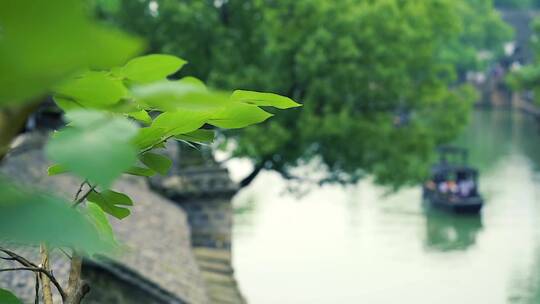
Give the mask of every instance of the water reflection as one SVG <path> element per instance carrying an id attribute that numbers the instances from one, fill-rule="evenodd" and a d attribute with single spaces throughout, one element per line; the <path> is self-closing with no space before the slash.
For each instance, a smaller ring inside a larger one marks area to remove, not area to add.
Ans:
<path id="1" fill-rule="evenodd" d="M 481 215 L 462 215 L 458 217 L 450 214 L 441 212 L 434 210 L 426 210 L 426 234 L 425 245 L 427 249 L 446 252 L 444 251 L 466 250 L 470 247 L 476 244 L 477 236 L 482 229 L 482 219 Z"/>
<path id="2" fill-rule="evenodd" d="M 239 194 L 236 204 L 244 206 L 247 200 L 252 206 L 237 214 L 234 230 L 234 262 L 240 284 L 250 303 L 262 304 L 269 303 L 313 304 L 320 303 L 347 303 L 484 304 L 540 304 L 540 139 L 537 127 L 533 120 L 519 113 L 500 111 L 478 111 L 458 142 L 470 149 L 470 161 L 481 170 L 480 187 L 486 199 L 486 204 L 480 217 L 463 218 L 424 210 L 421 203 L 421 194 L 418 188 L 404 189 L 387 197 L 384 190 L 365 180 L 354 187 L 343 188 L 327 186 L 313 191 L 301 199 L 283 194 L 284 182 L 275 174 L 265 173 L 248 189 Z"/>

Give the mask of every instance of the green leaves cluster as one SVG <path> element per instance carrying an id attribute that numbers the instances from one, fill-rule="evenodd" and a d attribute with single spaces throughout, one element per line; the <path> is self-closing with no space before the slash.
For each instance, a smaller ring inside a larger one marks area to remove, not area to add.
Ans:
<path id="1" fill-rule="evenodd" d="M 0 76 L 0 106 L 16 106 L 21 103 L 30 102 L 42 95 L 51 92 L 57 105 L 65 111 L 66 126 L 53 134 L 46 147 L 46 154 L 54 163 L 48 170 L 49 176 L 70 173 L 80 178 L 82 183 L 73 203 L 52 194 L 21 187 L 0 179 L 0 242 L 23 244 L 46 244 L 53 247 L 68 247 L 91 255 L 98 252 L 109 252 L 119 246 L 108 219 L 108 214 L 121 220 L 127 217 L 134 202 L 125 194 L 113 190 L 114 182 L 123 174 L 149 176 L 168 173 L 173 161 L 155 150 L 163 148 L 168 140 L 178 140 L 192 145 L 213 142 L 216 128 L 240 128 L 264 121 L 272 115 L 262 108 L 275 107 L 281 109 L 300 106 L 292 100 L 275 94 L 240 91 L 233 93 L 208 89 L 198 78 L 169 79 L 187 63 L 183 59 L 169 55 L 154 54 L 131 59 L 142 47 L 141 41 L 114 30 L 106 28 L 89 20 L 82 4 L 76 1 L 56 0 L 37 2 L 23 0 L 6 3 L 0 12 L 0 70 L 5 71 Z M 20 303 L 10 292 L 0 289 L 0 303 Z"/>
<path id="2" fill-rule="evenodd" d="M 173 162 L 167 157 L 153 151 L 163 148 L 167 140 L 174 139 L 194 144 L 212 142 L 215 131 L 201 127 L 240 128 L 267 120 L 271 115 L 259 106 L 283 109 L 300 106 L 291 99 L 274 94 L 245 91 L 236 91 L 232 94 L 208 89 L 202 82 L 188 77 L 177 80 L 166 79 L 184 65 L 185 61 L 174 56 L 154 54 L 132 59 L 124 65 L 106 70 L 89 70 L 70 78 L 55 88 L 54 98 L 58 105 L 66 111 L 67 126 L 53 135 L 46 149 L 48 157 L 56 163 L 48 169 L 50 175 L 72 172 L 93 187 L 86 199 L 91 203 L 91 218 L 107 240 L 114 240 L 100 210 L 121 220 L 130 214 L 129 207 L 134 204 L 127 195 L 111 190 L 114 181 L 123 174 L 151 176 L 157 173 L 166 175 Z"/>
<path id="3" fill-rule="evenodd" d="M 54 135 L 47 147 L 47 154 L 49 158 L 68 170 L 73 172 L 86 179 L 104 187 L 109 187 L 113 181 L 127 169 L 131 167 L 137 158 L 137 149 L 129 143 L 136 135 L 138 131 L 136 124 L 123 117 L 108 114 L 103 112 L 75 110 L 67 112 L 66 116 L 70 123 L 66 128 Z"/>
<path id="4" fill-rule="evenodd" d="M 44 192 L 24 189 L 4 180 L 0 180 L 0 191 L 2 195 L 0 202 L 0 242 L 14 242 L 20 244 L 35 244 L 46 243 L 56 247 L 73 247 L 91 254 L 98 252 L 106 252 L 112 249 L 108 244 L 102 242 L 102 237 L 95 229 L 92 222 L 88 220 L 85 214 L 71 207 L 66 200 Z"/>
<path id="5" fill-rule="evenodd" d="M 111 186 L 111 182 L 125 172 L 140 175 L 150 175 L 158 172 L 164 175 L 171 165 L 171 161 L 164 156 L 149 151 L 162 146 L 163 142 L 170 138 L 199 143 L 210 141 L 213 137 L 213 131 L 200 128 L 206 125 L 224 128 L 240 128 L 264 121 L 272 115 L 259 106 L 274 107 L 282 109 L 300 106 L 291 99 L 274 94 L 245 91 L 235 91 L 232 95 L 225 92 L 211 90 L 192 78 L 185 78 L 178 80 L 170 80 L 165 77 L 177 72 L 186 62 L 174 56 L 153 54 L 133 59 L 123 66 L 106 71 L 87 71 L 68 80 L 55 89 L 55 101 L 67 112 L 68 126 L 54 135 L 47 148 L 48 156 L 60 166 L 105 189 Z M 138 129 L 133 120 L 138 121 L 143 127 Z"/>
<path id="6" fill-rule="evenodd" d="M 214 128 L 240 128 L 264 121 L 272 115 L 260 107 L 275 107 L 281 109 L 299 106 L 295 101 L 274 94 L 239 91 L 232 95 L 228 92 L 210 90 L 198 79 L 191 77 L 174 80 L 169 78 L 185 65 L 186 61 L 175 56 L 156 54 L 132 58 L 143 49 L 143 41 L 94 22 L 88 16 L 88 2 L 61 0 L 40 1 L 20 0 L 4 2 L 0 14 L 0 106 L 17 108 L 23 103 L 36 103 L 45 95 L 52 93 L 58 106 L 65 111 L 67 125 L 53 134 L 46 147 L 46 154 L 55 164 L 48 168 L 48 175 L 71 173 L 79 177 L 82 182 L 73 203 L 50 193 L 20 187 L 0 178 L 0 243 L 5 244 L 45 244 L 52 247 L 65 247 L 88 254 L 109 252 L 119 246 L 108 219 L 108 215 L 121 219 L 127 217 L 134 202 L 125 194 L 112 190 L 115 181 L 123 174 L 148 176 L 167 173 L 172 164 L 172 160 L 154 150 L 164 148 L 167 140 L 178 140 L 192 145 L 212 142 L 215 136 Z M 12 293 L 0 288 L 0 303 L 21 303 Z M 110 1 L 95 1 L 111 9 Z"/>

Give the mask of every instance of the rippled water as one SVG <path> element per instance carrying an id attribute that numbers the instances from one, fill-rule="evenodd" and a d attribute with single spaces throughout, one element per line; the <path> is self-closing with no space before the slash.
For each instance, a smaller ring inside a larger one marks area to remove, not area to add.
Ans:
<path id="1" fill-rule="evenodd" d="M 373 303 L 457 304 L 540 303 L 540 170 L 540 133 L 537 125 L 528 116 L 504 111 L 478 111 L 474 115 L 471 125 L 459 141 L 470 149 L 472 163 L 481 169 L 481 191 L 488 200 L 480 218 L 460 217 L 437 213 L 427 213 L 422 209 L 420 188 L 406 189 L 390 196 L 384 196 L 384 190 L 365 180 L 353 187 L 322 187 L 299 199 L 289 194 L 283 194 L 284 182 L 276 174 L 266 172 L 235 198 L 236 209 L 234 233 L 234 263 L 240 285 L 249 302 L 254 304 L 277 303 Z M 235 173 L 242 170 L 241 165 L 233 165 L 231 169 Z"/>

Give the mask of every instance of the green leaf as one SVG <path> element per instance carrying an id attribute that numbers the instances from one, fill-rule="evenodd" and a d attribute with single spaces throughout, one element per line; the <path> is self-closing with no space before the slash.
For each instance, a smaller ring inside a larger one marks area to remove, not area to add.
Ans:
<path id="1" fill-rule="evenodd" d="M 162 80 L 179 70 L 186 62 L 186 61 L 175 56 L 160 54 L 153 54 L 150 55 L 138 57 L 131 60 L 120 70 L 120 74 L 135 82 L 144 83 Z"/>
<path id="2" fill-rule="evenodd" d="M 73 100 L 71 100 L 57 96 L 53 96 L 53 99 L 58 106 L 59 107 L 65 112 L 84 109 L 84 107 Z"/>
<path id="3" fill-rule="evenodd" d="M 137 155 L 137 149 L 131 142 L 132 138 L 137 134 L 137 128 L 133 122 L 122 116 L 114 116 L 99 112 L 91 111 L 68 112 L 67 118 L 72 120 L 71 125 L 57 132 L 49 142 L 46 148 L 46 153 L 50 159 L 81 177 L 106 188 L 127 169 L 135 163 Z"/>
<path id="4" fill-rule="evenodd" d="M 107 190 L 102 192 L 101 191 L 101 195 L 107 199 L 109 201 L 114 202 L 115 205 L 131 206 L 133 205 L 133 201 L 125 194 L 121 193 L 111 190 Z"/>
<path id="5" fill-rule="evenodd" d="M 302 105 L 298 103 L 287 97 L 272 93 L 257 92 L 251 91 L 239 90 L 235 90 L 231 96 L 232 100 L 238 101 L 259 106 L 270 106 L 281 109 L 286 109 L 295 107 L 299 107 Z"/>
<path id="6" fill-rule="evenodd" d="M 92 110 L 76 110 L 70 111 L 65 113 L 66 120 L 68 121 L 68 127 L 85 128 L 93 128 L 96 126 L 100 126 L 110 120 L 114 116 L 111 114 L 105 112 Z"/>
<path id="7" fill-rule="evenodd" d="M 23 304 L 23 302 L 18 299 L 14 294 L 7 290 L 0 288 L 0 303 L 5 304 Z"/>
<path id="8" fill-rule="evenodd" d="M 135 166 L 126 170 L 124 173 L 132 175 L 139 176 L 149 177 L 155 175 L 156 173 L 155 171 L 150 169 L 136 166 Z"/>
<path id="9" fill-rule="evenodd" d="M 49 166 L 47 171 L 49 176 L 52 176 L 62 174 L 70 171 L 68 170 L 62 166 L 57 164 L 55 164 L 50 166 Z"/>
<path id="10" fill-rule="evenodd" d="M 162 175 L 166 175 L 172 165 L 172 160 L 167 157 L 166 156 L 154 153 L 147 152 L 140 157 L 141 162 L 147 166 L 151 169 L 161 174 Z"/>
<path id="11" fill-rule="evenodd" d="M 134 145 L 141 149 L 149 147 L 156 144 L 162 140 L 165 135 L 167 131 L 166 129 L 153 126 L 150 127 L 140 128 L 137 134 L 133 140 Z"/>
<path id="12" fill-rule="evenodd" d="M 207 90 L 207 88 L 203 81 L 195 77 L 191 76 L 185 76 L 177 81 L 177 82 L 186 84 L 190 84 L 198 87 L 204 90 Z"/>
<path id="13" fill-rule="evenodd" d="M 71 207 L 71 203 L 59 198 L 28 189 L 31 187 L 20 188 L 10 183 L 0 181 L 0 226 L 0 240 L 8 241 L 30 245 L 35 245 L 45 242 L 54 247 L 73 247 L 88 253 L 105 252 L 111 249 L 100 240 L 97 231 L 84 215 L 76 209 Z"/>
<path id="14" fill-rule="evenodd" d="M 117 206 L 129 206 L 133 205 L 133 204 L 130 198 L 124 194 L 110 190 L 106 190 L 101 192 L 93 191 L 88 195 L 87 200 L 96 204 L 105 212 L 119 219 L 122 219 L 126 217 L 130 214 L 130 210 L 126 208 Z"/>
<path id="15" fill-rule="evenodd" d="M 215 110 L 224 107 L 231 103 L 229 95 L 222 92 L 212 92 L 201 86 L 192 82 L 186 81 L 163 81 L 144 85 L 134 86 L 132 92 L 137 101 L 146 108 L 150 107 L 164 111 L 186 110 L 203 111 Z"/>
<path id="16" fill-rule="evenodd" d="M 56 96 L 63 99 L 73 100 L 78 104 L 84 107 L 92 107 L 101 108 L 114 105 L 116 103 L 122 98 L 127 96 L 128 91 L 120 79 L 115 79 L 105 72 L 101 72 L 89 71 L 71 79 L 56 87 L 55 90 Z"/>
<path id="17" fill-rule="evenodd" d="M 176 135 L 175 137 L 176 139 L 190 142 L 203 143 L 211 143 L 215 138 L 215 131 L 211 130 L 204 129 L 200 129 L 195 131 L 184 134 Z"/>
<path id="18" fill-rule="evenodd" d="M 254 124 L 262 122 L 273 115 L 269 113 L 256 106 L 248 104 L 241 103 L 237 103 L 222 109 L 214 114 L 212 115 L 211 119 L 206 122 L 208 123 L 221 128 L 226 128 L 230 129 L 235 128 L 242 128 Z"/>
<path id="19" fill-rule="evenodd" d="M 148 125 L 149 125 L 152 123 L 152 119 L 148 113 L 148 112 L 144 110 L 142 110 L 135 112 L 131 112 L 127 114 L 129 116 L 135 119 Z"/>
<path id="20" fill-rule="evenodd" d="M 83 2 L 67 0 L 36 1 L 30 0 L 18 0 L 5 3 L 0 11 L 0 23 L 1 33 L 0 54 L 0 105 L 13 102 L 32 101 L 32 98 L 44 94 L 50 88 L 77 70 L 88 68 L 107 68 L 123 63 L 142 49 L 142 43 L 138 40 L 111 29 L 103 27 L 91 22 L 83 6 Z"/>
<path id="21" fill-rule="evenodd" d="M 205 122 L 211 116 L 205 112 L 201 112 L 186 110 L 177 110 L 173 112 L 166 112 L 159 115 L 153 122 L 152 127 L 165 130 L 165 136 L 169 136 L 174 135 L 188 133 L 196 130 L 203 126 Z"/>
<path id="22" fill-rule="evenodd" d="M 87 216 L 89 220 L 95 227 L 99 234 L 101 240 L 112 248 L 118 247 L 119 244 L 115 237 L 113 230 L 107 217 L 102 208 L 97 204 L 91 202 L 87 202 L 87 208 L 85 209 Z"/>

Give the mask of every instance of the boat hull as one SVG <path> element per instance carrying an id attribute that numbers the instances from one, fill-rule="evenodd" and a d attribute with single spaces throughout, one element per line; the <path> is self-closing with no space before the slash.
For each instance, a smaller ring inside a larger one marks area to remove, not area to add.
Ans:
<path id="1" fill-rule="evenodd" d="M 434 191 L 424 190 L 424 202 L 428 205 L 435 208 L 444 210 L 456 213 L 465 213 L 469 214 L 473 213 L 479 213 L 483 206 L 484 202 L 482 197 L 478 196 L 466 198 L 449 197 L 440 195 Z"/>

